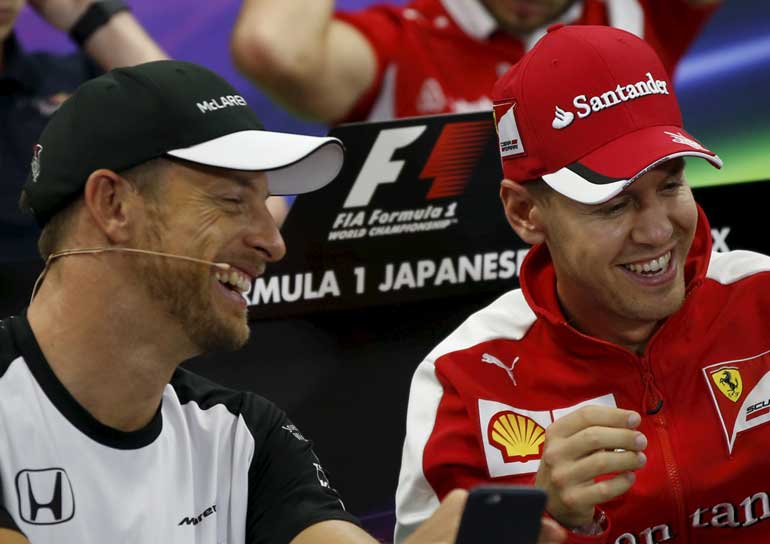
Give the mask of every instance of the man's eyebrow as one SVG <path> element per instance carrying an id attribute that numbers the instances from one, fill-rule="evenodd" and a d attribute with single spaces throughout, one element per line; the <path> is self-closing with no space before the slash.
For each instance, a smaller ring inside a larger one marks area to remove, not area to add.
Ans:
<path id="1" fill-rule="evenodd" d="M 254 182 L 254 177 L 246 177 L 246 175 L 241 176 L 237 175 L 232 175 L 230 176 L 220 176 L 216 179 L 223 181 L 233 184 L 246 189 L 256 190 L 257 186 Z"/>
<path id="2" fill-rule="evenodd" d="M 672 160 L 667 161 L 661 166 L 668 174 L 673 176 L 681 174 L 684 170 L 686 164 L 684 158 L 680 157 Z"/>

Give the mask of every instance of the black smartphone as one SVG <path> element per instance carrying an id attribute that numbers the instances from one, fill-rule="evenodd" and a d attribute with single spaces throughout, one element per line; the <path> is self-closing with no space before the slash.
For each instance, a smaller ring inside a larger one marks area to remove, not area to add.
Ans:
<path id="1" fill-rule="evenodd" d="M 498 485 L 484 485 L 471 489 L 461 520 L 455 544 L 536 544 L 540 531 L 542 518 L 546 501 L 546 494 L 542 489 L 528 486 Z"/>

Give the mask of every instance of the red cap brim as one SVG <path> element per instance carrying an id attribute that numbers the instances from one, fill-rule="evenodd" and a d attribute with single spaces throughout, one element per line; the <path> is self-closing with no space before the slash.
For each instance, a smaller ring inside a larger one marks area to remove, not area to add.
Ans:
<path id="1" fill-rule="evenodd" d="M 665 161 L 680 157 L 692 156 L 705 159 L 718 168 L 722 167 L 722 160 L 713 152 L 704 147 L 694 138 L 681 128 L 676 126 L 655 126 L 642 129 L 626 134 L 595 150 L 573 163 L 553 173 L 542 176 L 546 183 L 558 192 L 576 201 L 587 204 L 599 204 L 612 198 L 645 173 Z"/>

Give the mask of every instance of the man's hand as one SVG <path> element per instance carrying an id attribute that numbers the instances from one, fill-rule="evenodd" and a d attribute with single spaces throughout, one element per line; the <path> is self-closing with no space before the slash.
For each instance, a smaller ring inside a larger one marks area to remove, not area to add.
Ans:
<path id="1" fill-rule="evenodd" d="M 595 506 L 625 493 L 632 485 L 635 480 L 634 470 L 641 468 L 647 460 L 642 451 L 647 445 L 647 438 L 641 433 L 634 430 L 641 422 L 641 418 L 637 412 L 601 406 L 587 406 L 554 422 L 547 430 L 542 458 L 534 485 L 545 489 L 548 494 L 547 510 L 553 518 L 566 527 L 575 528 L 590 524 L 593 519 Z M 594 478 L 606 475 L 614 475 L 597 483 Z"/>
<path id="2" fill-rule="evenodd" d="M 25 536 L 18 532 L 13 530 L 4 528 L 0 528 L 0 544 L 29 544 L 28 540 Z"/>
<path id="3" fill-rule="evenodd" d="M 43 19 L 56 28 L 67 33 L 94 0 L 29 0 L 30 5 Z"/>
<path id="4" fill-rule="evenodd" d="M 454 544 L 462 515 L 468 495 L 467 490 L 455 489 L 446 496 L 439 507 L 410 537 L 405 540 L 403 544 Z M 554 521 L 543 517 L 540 535 L 537 544 L 560 544 L 566 537 L 566 531 Z"/>

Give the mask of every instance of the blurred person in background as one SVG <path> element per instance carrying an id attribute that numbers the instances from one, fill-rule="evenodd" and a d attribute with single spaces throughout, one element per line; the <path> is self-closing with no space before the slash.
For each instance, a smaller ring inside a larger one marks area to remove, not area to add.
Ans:
<path id="1" fill-rule="evenodd" d="M 671 72 L 721 0 L 413 0 L 401 6 L 380 4 L 358 11 L 336 13 L 334 0 L 245 0 L 233 32 L 231 46 L 236 65 L 273 99 L 300 116 L 327 123 L 382 120 L 432 114 L 486 110 L 492 108 L 488 93 L 495 80 L 543 35 L 548 25 L 558 22 L 581 24 L 605 24 L 631 31 L 651 42 Z M 289 209 L 278 202 L 272 205 L 282 220 Z"/>
<path id="2" fill-rule="evenodd" d="M 30 0 L 29 5 L 55 30 L 67 33 L 80 48 L 77 52 L 65 55 L 25 51 L 14 33 L 15 22 L 27 0 L 0 0 L 0 242 L 3 260 L 35 258 L 38 232 L 31 218 L 18 210 L 18 195 L 29 172 L 29 162 L 33 147 L 48 120 L 66 98 L 82 83 L 104 71 L 117 67 L 166 58 L 166 54 L 145 31 L 121 0 L 96 1 L 92 0 Z"/>
<path id="3" fill-rule="evenodd" d="M 334 0 L 244 0 L 232 37 L 232 50 L 237 66 L 275 100 L 302 116 L 328 123 L 369 120 L 384 120 L 421 115 L 492 109 L 488 93 L 496 79 L 534 45 L 552 23 L 609 25 L 635 33 L 654 47 L 670 74 L 717 6 L 720 0 L 412 0 L 401 6 L 381 4 L 351 12 L 335 12 Z"/>

